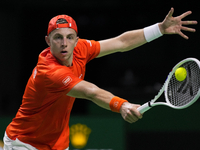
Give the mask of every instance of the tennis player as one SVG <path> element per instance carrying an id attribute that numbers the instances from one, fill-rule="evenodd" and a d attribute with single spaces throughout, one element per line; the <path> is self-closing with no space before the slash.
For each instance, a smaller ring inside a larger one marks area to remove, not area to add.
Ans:
<path id="1" fill-rule="evenodd" d="M 69 16 L 65 15 L 60 15 L 51 19 L 48 26 L 47 36 L 45 38 L 49 47 L 42 51 L 39 56 L 37 65 L 33 70 L 32 74 L 29 79 L 24 93 L 22 103 L 15 117 L 7 127 L 4 138 L 4 150 L 69 150 L 69 122 L 70 114 L 75 98 L 87 99 L 104 108 L 121 114 L 124 120 L 130 123 L 135 122 L 143 117 L 137 110 L 140 105 L 130 103 L 126 100 L 116 96 L 111 93 L 100 88 L 94 84 L 84 80 L 86 64 L 93 59 L 117 52 L 123 52 L 131 50 L 155 39 L 165 34 L 180 34 L 183 38 L 188 39 L 186 35 L 181 32 L 181 30 L 192 32 L 195 32 L 195 29 L 182 26 L 187 25 L 197 24 L 197 21 L 182 21 L 182 19 L 191 14 L 190 10 L 177 17 L 172 17 L 174 10 L 172 7 L 163 22 L 141 29 L 126 32 L 116 37 L 110 39 L 99 41 L 81 39 L 77 36 L 78 32 L 75 21 Z"/>

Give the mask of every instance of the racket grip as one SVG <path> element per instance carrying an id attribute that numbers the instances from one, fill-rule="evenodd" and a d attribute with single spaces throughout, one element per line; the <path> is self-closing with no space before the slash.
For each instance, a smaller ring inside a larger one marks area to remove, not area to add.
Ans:
<path id="1" fill-rule="evenodd" d="M 145 112 L 151 108 L 149 105 L 149 102 L 146 103 L 136 109 L 141 113 L 144 113 Z"/>

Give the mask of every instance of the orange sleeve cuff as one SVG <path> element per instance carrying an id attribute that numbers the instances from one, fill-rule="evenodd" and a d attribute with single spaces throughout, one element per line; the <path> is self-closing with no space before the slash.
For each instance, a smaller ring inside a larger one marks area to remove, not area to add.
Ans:
<path id="1" fill-rule="evenodd" d="M 121 105 L 125 102 L 129 102 L 127 100 L 117 97 L 113 97 L 110 102 L 109 105 L 109 106 L 111 110 L 111 111 L 120 113 L 120 111 Z"/>

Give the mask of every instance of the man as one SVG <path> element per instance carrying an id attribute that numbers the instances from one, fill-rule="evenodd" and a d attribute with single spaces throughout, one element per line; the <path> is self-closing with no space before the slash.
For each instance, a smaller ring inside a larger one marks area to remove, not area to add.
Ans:
<path id="1" fill-rule="evenodd" d="M 98 41 L 79 39 L 77 35 L 78 31 L 75 21 L 70 17 L 66 15 L 60 15 L 51 19 L 49 23 L 47 35 L 45 38 L 49 47 L 40 53 L 37 65 L 33 70 L 32 74 L 27 84 L 23 97 L 22 103 L 14 119 L 7 127 L 4 138 L 5 150 L 17 149 L 22 150 L 61 150 L 68 149 L 69 145 L 69 127 L 68 125 L 71 111 L 75 98 L 80 98 L 89 100 L 106 109 L 120 113 L 125 121 L 132 123 L 143 117 L 136 109 L 141 105 L 131 104 L 126 100 L 118 97 L 109 92 L 102 89 L 91 83 L 84 80 L 86 64 L 91 60 L 97 57 L 101 57 L 116 52 L 124 52 L 135 48 L 153 40 L 165 34 L 178 34 L 187 39 L 189 38 L 180 31 L 182 30 L 195 32 L 195 29 L 182 26 L 185 25 L 197 24 L 197 21 L 183 21 L 181 20 L 192 13 L 189 11 L 177 17 L 172 17 L 174 10 L 172 7 L 170 11 L 162 23 L 159 23 L 142 29 L 125 32 L 117 37 L 105 40 Z"/>

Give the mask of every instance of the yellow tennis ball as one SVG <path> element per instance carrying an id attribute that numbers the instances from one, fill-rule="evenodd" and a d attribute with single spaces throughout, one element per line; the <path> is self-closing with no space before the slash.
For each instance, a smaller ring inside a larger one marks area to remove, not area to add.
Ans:
<path id="1" fill-rule="evenodd" d="M 176 69 L 175 74 L 175 76 L 178 81 L 182 81 L 185 80 L 186 76 L 187 76 L 187 72 L 185 68 L 183 67 L 178 67 L 180 68 Z"/>

